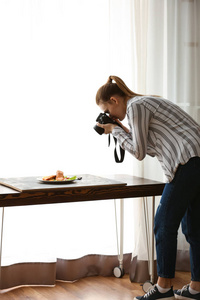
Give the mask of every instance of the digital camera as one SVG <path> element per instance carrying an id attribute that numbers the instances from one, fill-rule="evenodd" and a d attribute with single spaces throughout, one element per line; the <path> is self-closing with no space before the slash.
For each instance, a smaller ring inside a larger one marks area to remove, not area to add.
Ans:
<path id="1" fill-rule="evenodd" d="M 121 127 L 119 123 L 110 118 L 106 113 L 100 113 L 96 120 L 96 122 L 100 123 L 101 124 L 108 124 L 108 123 L 112 124 L 116 124 Z M 101 135 L 104 133 L 104 129 L 96 125 L 95 124 L 94 128 L 97 133 Z"/>

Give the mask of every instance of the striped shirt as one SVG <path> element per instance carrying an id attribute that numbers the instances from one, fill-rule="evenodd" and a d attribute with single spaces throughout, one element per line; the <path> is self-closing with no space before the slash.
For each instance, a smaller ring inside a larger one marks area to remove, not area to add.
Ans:
<path id="1" fill-rule="evenodd" d="M 190 116 L 179 107 L 168 100 L 158 97 L 138 96 L 128 100 L 127 105 L 127 111 L 126 111 L 130 132 L 126 133 L 122 128 L 118 126 L 113 129 L 112 133 L 114 137 L 116 137 L 121 147 L 129 152 L 139 160 L 143 160 L 147 154 L 153 157 L 157 157 L 161 164 L 168 182 L 172 181 L 179 164 L 185 164 L 191 157 L 200 156 L 200 125 L 193 120 Z"/>

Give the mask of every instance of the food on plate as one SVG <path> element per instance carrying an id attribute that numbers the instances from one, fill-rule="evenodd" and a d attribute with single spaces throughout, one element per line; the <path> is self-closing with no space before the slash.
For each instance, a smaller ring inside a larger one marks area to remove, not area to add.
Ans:
<path id="1" fill-rule="evenodd" d="M 56 180 L 58 181 L 62 181 L 64 178 L 64 173 L 62 171 L 58 170 L 56 173 Z"/>
<path id="2" fill-rule="evenodd" d="M 49 180 L 47 181 L 54 180 L 56 179 L 56 175 L 52 175 L 48 176 L 45 176 L 41 179 L 45 180 Z"/>
<path id="3" fill-rule="evenodd" d="M 67 176 L 64 176 L 64 172 L 63 172 L 59 170 L 55 173 L 57 174 L 55 175 L 46 176 L 42 177 L 43 182 L 44 181 L 66 181 L 71 180 L 69 181 L 74 180 L 78 178 L 75 176 L 71 177 Z"/>

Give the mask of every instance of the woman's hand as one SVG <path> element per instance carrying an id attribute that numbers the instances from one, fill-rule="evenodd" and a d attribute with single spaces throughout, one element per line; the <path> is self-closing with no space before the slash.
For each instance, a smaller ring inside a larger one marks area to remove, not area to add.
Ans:
<path id="1" fill-rule="evenodd" d="M 110 123 L 106 124 L 103 124 L 97 123 L 97 126 L 103 128 L 104 130 L 104 134 L 108 134 L 112 133 L 112 131 L 117 125 L 118 127 L 118 125 Z"/>
<path id="2" fill-rule="evenodd" d="M 117 125 L 118 127 L 118 125 L 110 123 L 106 124 L 103 124 L 97 123 L 97 127 L 98 126 L 104 129 L 104 133 L 107 134 L 113 133 L 112 132 L 112 131 Z M 116 122 L 120 124 L 123 129 L 126 133 L 129 133 L 129 129 L 122 124 L 119 120 L 115 120 Z"/>

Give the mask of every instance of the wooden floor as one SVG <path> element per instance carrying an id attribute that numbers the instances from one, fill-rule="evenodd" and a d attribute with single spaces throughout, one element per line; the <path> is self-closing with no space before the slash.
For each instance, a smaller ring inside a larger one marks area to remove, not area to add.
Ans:
<path id="1" fill-rule="evenodd" d="M 144 294 L 141 286 L 137 283 L 131 283 L 127 274 L 124 277 L 120 279 L 113 277 L 91 277 L 85 278 L 73 283 L 61 282 L 56 282 L 56 287 L 21 287 L 13 290 L 6 293 L 0 294 L 0 300 L 57 300 L 76 300 L 80 299 L 87 300 L 132 300 L 136 296 Z M 182 272 L 176 272 L 176 278 L 173 285 L 175 289 L 180 288 L 184 285 L 190 282 L 190 273 Z"/>

